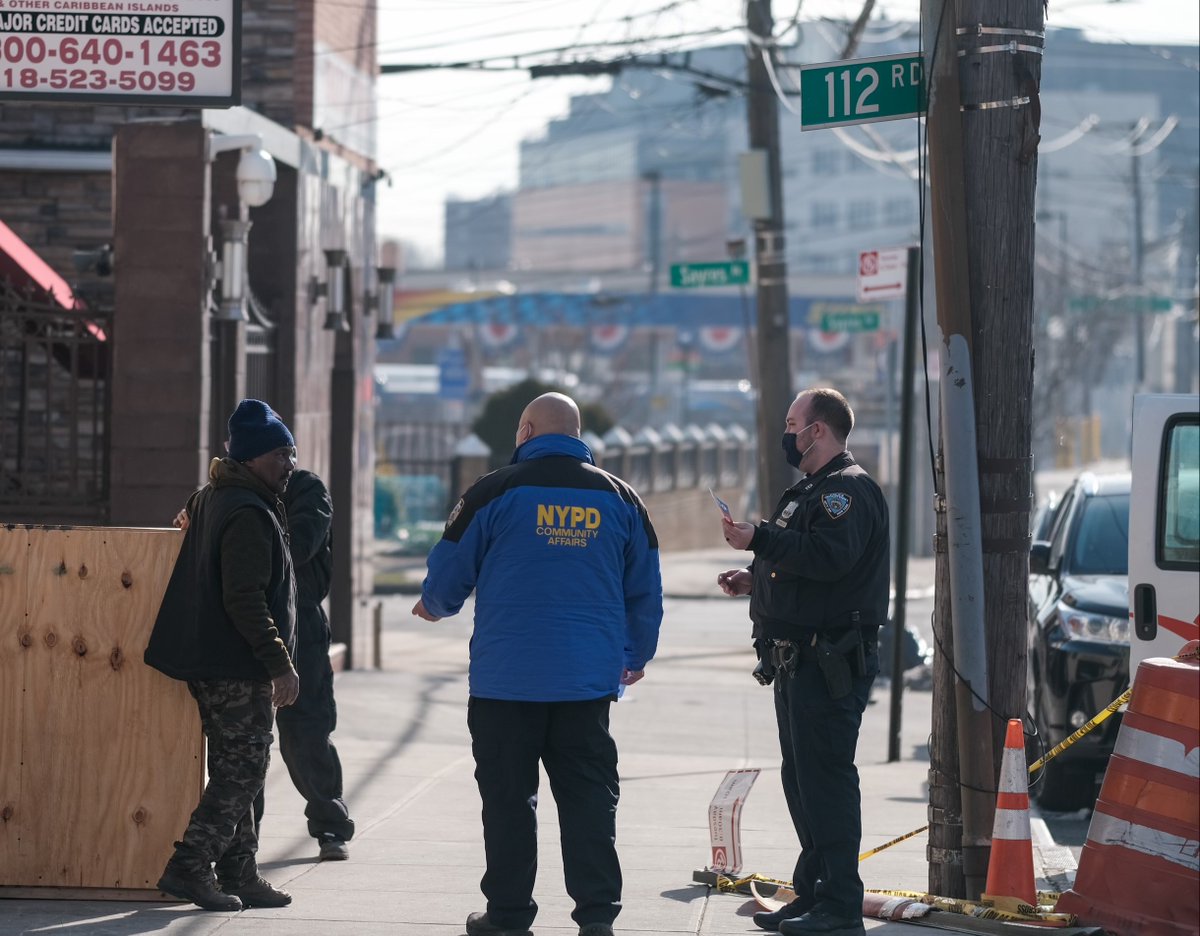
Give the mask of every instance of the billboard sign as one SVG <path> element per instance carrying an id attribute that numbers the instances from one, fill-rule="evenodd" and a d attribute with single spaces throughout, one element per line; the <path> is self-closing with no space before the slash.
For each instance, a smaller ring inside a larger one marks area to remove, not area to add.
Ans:
<path id="1" fill-rule="evenodd" d="M 210 107 L 228 107 L 240 104 L 241 0 L 174 0 L 169 4 L 92 0 L 76 3 L 35 0 L 4 0 L 0 5 L 0 100 Z M 169 6 L 170 12 L 156 11 Z"/>

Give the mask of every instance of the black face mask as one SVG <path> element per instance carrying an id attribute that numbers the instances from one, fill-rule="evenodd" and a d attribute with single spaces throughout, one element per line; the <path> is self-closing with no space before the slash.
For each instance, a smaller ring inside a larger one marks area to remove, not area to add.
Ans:
<path id="1" fill-rule="evenodd" d="M 787 461 L 792 468 L 800 469 L 802 460 L 815 445 L 815 441 L 802 452 L 797 451 L 796 442 L 798 435 L 806 431 L 813 426 L 815 422 L 807 425 L 801 429 L 799 433 L 784 433 L 782 437 L 782 447 Z"/>
<path id="2" fill-rule="evenodd" d="M 802 458 L 802 454 L 797 450 L 796 445 L 797 433 L 789 433 L 783 433 L 782 440 L 782 447 L 788 464 L 794 468 L 799 469 Z"/>

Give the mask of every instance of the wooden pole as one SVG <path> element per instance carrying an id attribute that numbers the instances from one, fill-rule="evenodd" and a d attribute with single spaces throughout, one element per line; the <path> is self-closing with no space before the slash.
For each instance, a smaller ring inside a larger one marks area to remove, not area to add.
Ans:
<path id="1" fill-rule="evenodd" d="M 754 221 L 757 283 L 757 317 L 756 346 L 759 371 L 755 381 L 758 391 L 757 409 L 758 459 L 758 502 L 762 515 L 768 517 L 776 498 L 797 478 L 782 456 L 778 442 L 793 395 L 789 350 L 789 320 L 778 109 L 778 104 L 763 55 L 774 55 L 773 44 L 748 43 L 747 92 L 748 141 L 751 148 L 767 151 L 771 217 Z M 747 30 L 764 41 L 772 38 L 773 22 L 770 0 L 747 0 Z"/>
<path id="2" fill-rule="evenodd" d="M 935 0 L 927 6 L 923 25 L 928 91 L 928 149 L 938 319 L 943 338 L 940 346 L 943 485 L 941 503 L 946 533 L 938 543 L 937 566 L 949 566 L 949 607 L 942 601 L 934 611 L 947 612 L 953 635 L 954 703 L 944 695 L 934 701 L 935 709 L 953 705 L 955 730 L 952 743 L 945 733 L 931 739 L 931 761 L 943 785 L 955 773 L 961 802 L 961 863 L 965 894 L 946 894 L 936 865 L 956 863 L 952 840 L 937 856 L 931 850 L 930 887 L 942 895 L 978 898 L 985 884 L 995 802 L 990 715 L 988 708 L 988 659 L 983 608 L 984 598 L 972 345 L 973 339 L 968 251 L 968 234 L 955 10 L 952 0 Z"/>
<path id="3" fill-rule="evenodd" d="M 993 754 L 997 768 L 1001 761 L 1006 721 L 1026 713 L 1029 517 L 1033 498 L 1032 459 L 1035 209 L 1044 13 L 1042 0 L 961 0 L 959 26 L 967 33 L 960 38 L 963 136 L 973 345 L 985 587 L 984 602 L 989 668 L 988 698 L 994 711 Z M 1006 51 L 986 51 L 1000 44 Z"/>

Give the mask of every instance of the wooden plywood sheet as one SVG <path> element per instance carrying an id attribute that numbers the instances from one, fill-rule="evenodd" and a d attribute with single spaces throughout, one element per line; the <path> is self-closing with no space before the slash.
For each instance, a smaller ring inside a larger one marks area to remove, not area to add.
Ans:
<path id="1" fill-rule="evenodd" d="M 141 658 L 182 538 L 178 531 L 102 528 L 29 529 L 26 625 L 30 640 L 25 652 L 25 685 L 19 718 L 22 767 L 20 798 L 14 816 L 19 838 L 17 868 L 0 867 L 0 884 L 32 887 L 151 888 L 197 801 L 203 779 L 201 734 L 195 706 L 184 685 L 147 668 Z"/>
<path id="2" fill-rule="evenodd" d="M 28 540 L 23 529 L 12 527 L 0 527 L 0 880 L 5 880 L 8 872 L 17 866 L 19 842 L 15 817 L 21 789 L 21 753 L 19 717 L 25 682 L 24 662 L 21 641 L 26 632 L 27 570 Z"/>

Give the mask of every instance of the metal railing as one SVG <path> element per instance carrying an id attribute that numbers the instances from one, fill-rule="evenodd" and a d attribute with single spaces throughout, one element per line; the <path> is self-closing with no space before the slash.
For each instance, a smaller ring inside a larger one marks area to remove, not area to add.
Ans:
<path id="1" fill-rule="evenodd" d="M 112 312 L 105 308 L 70 310 L 5 281 L 0 281 L 0 520 L 33 522 L 106 521 L 109 479 L 108 453 Z"/>

